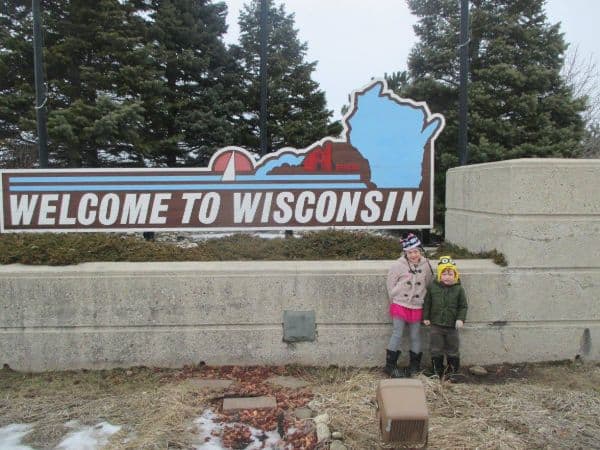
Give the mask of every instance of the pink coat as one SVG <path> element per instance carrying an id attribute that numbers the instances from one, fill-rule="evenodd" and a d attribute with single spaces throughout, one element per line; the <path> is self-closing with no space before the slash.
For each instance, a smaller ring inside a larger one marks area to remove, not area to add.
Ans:
<path id="1" fill-rule="evenodd" d="M 403 256 L 395 261 L 388 271 L 387 280 L 387 287 L 390 303 L 394 303 L 410 309 L 422 309 L 427 287 L 432 281 L 434 277 L 430 266 L 427 259 L 423 256 L 417 265 L 410 264 L 406 258 Z"/>

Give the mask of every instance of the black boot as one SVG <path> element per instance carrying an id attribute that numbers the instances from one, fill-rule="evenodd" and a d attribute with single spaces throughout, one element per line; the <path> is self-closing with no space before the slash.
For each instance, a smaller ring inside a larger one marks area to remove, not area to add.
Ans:
<path id="1" fill-rule="evenodd" d="M 392 351 L 388 349 L 386 352 L 386 364 L 384 370 L 384 372 L 392 378 L 400 378 L 403 376 L 397 366 L 397 362 L 399 357 L 401 353 L 400 351 Z"/>
<path id="2" fill-rule="evenodd" d="M 448 366 L 448 377 L 451 381 L 456 382 L 460 381 L 460 374 L 458 373 L 460 368 L 460 360 L 459 356 L 447 356 Z"/>
<path id="3" fill-rule="evenodd" d="M 411 377 L 413 375 L 418 374 L 421 370 L 421 366 L 422 352 L 416 353 L 409 351 L 409 367 L 407 368 L 406 375 L 407 377 Z"/>
<path id="4" fill-rule="evenodd" d="M 460 367 L 460 358 L 457 356 L 451 357 L 453 356 L 448 356 L 447 359 L 450 373 L 457 373 Z"/>
<path id="5" fill-rule="evenodd" d="M 443 355 L 441 356 L 432 357 L 431 359 L 432 363 L 432 369 L 433 375 L 437 375 L 440 379 L 443 377 L 445 371 L 443 362 L 444 360 L 444 356 Z"/>

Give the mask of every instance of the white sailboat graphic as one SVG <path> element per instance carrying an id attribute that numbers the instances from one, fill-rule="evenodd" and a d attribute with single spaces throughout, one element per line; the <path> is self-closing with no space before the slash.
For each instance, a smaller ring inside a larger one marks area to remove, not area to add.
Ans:
<path id="1" fill-rule="evenodd" d="M 235 181 L 236 176 L 235 159 L 235 151 L 230 152 L 230 157 L 224 172 L 222 176 L 221 181 Z"/>

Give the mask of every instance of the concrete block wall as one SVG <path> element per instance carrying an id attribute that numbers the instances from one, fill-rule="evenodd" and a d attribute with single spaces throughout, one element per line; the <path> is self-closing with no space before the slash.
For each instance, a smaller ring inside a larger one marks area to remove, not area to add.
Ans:
<path id="1" fill-rule="evenodd" d="M 504 273 L 505 293 L 496 297 L 497 308 L 505 311 L 502 341 L 496 335 L 489 345 L 494 348 L 501 346 L 530 348 L 533 354 L 531 359 L 523 355 L 523 360 L 552 359 L 574 345 L 576 340 L 580 340 L 580 356 L 599 361 L 600 328 L 600 159 L 569 160 L 565 159 L 519 159 L 454 168 L 447 172 L 445 240 L 475 252 L 497 250 L 505 255 L 508 265 Z"/>
<path id="2" fill-rule="evenodd" d="M 474 251 L 498 250 L 506 256 L 510 267 L 533 268 L 537 267 L 560 268 L 599 268 L 600 262 L 600 159 L 519 159 L 486 164 L 471 165 L 454 168 L 447 172 L 446 193 L 445 239 Z"/>
<path id="3" fill-rule="evenodd" d="M 391 329 L 384 278 L 392 261 L 287 261 L 283 262 L 94 263 L 66 267 L 0 266 L 0 363 L 24 371 L 145 366 L 179 367 L 204 361 L 209 364 L 289 364 L 375 366 L 382 364 Z M 514 278 L 509 271 L 486 260 L 458 260 L 470 304 L 468 323 L 462 333 L 462 357 L 465 364 L 551 360 L 571 358 L 585 350 L 588 358 L 600 359 L 598 346 L 582 347 L 585 328 L 571 309 L 565 306 L 559 292 L 547 298 L 531 289 L 532 301 L 524 308 L 514 290 L 527 289 L 545 281 L 529 273 Z M 283 313 L 287 311 L 316 311 L 316 341 L 292 343 L 283 342 Z M 598 305 L 588 293 L 594 286 L 581 284 L 588 308 L 598 314 Z M 593 328 L 590 340 L 596 343 L 598 330 Z"/>

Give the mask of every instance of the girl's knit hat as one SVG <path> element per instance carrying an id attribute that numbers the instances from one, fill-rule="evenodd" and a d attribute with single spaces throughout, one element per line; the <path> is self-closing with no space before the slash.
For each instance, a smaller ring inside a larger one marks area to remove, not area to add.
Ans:
<path id="1" fill-rule="evenodd" d="M 437 269 L 437 278 L 438 282 L 441 281 L 441 275 L 445 269 L 453 269 L 454 273 L 455 282 L 458 282 L 459 278 L 459 272 L 454 262 L 450 256 L 441 256 L 439 259 Z"/>
<path id="2" fill-rule="evenodd" d="M 405 238 L 401 240 L 402 247 L 404 251 L 410 250 L 416 248 L 420 248 L 422 244 L 418 237 L 412 233 L 409 233 Z"/>

